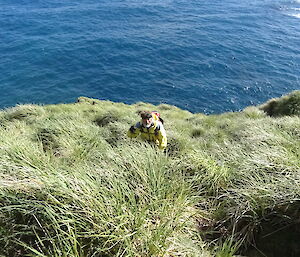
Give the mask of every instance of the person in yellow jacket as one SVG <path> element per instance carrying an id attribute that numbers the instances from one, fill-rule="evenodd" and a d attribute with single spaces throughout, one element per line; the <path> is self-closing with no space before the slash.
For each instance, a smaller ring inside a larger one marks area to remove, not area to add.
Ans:
<path id="1" fill-rule="evenodd" d="M 135 125 L 130 127 L 127 134 L 130 138 L 135 138 L 140 135 L 142 139 L 152 142 L 153 142 L 161 149 L 165 149 L 167 145 L 167 137 L 163 124 L 160 120 L 158 116 L 153 112 L 141 111 L 140 115 L 142 119 L 141 121 L 136 123 Z"/>

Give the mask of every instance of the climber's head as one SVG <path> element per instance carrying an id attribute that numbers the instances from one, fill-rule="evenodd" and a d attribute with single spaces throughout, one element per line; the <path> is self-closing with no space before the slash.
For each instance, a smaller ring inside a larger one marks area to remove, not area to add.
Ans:
<path id="1" fill-rule="evenodd" d="M 142 111 L 141 113 L 140 111 L 140 115 L 142 119 L 142 123 L 144 127 L 148 128 L 152 126 L 153 124 L 153 117 L 151 112 L 146 111 Z"/>

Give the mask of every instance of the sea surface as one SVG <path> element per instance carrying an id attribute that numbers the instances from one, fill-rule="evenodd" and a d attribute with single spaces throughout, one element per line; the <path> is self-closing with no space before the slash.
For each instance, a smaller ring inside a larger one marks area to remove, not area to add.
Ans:
<path id="1" fill-rule="evenodd" d="M 0 0 L 0 109 L 26 103 L 46 104 L 75 102 L 78 96 L 82 96 L 127 103 L 143 101 L 155 104 L 168 103 L 193 112 L 218 113 L 229 111 L 239 111 L 247 106 L 260 104 L 271 98 L 280 96 L 294 90 L 300 89 L 300 0 L 129 0 Z"/>

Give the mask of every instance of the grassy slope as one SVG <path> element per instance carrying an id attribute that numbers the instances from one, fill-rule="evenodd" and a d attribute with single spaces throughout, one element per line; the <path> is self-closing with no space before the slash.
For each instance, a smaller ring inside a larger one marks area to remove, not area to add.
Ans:
<path id="1" fill-rule="evenodd" d="M 5 110 L 0 113 L 1 124 L 0 129 L 1 142 L 0 149 L 0 256 L 102 256 L 232 256 L 236 242 L 246 244 L 252 241 L 262 221 L 271 217 L 277 217 L 278 222 L 290 222 L 299 215 L 300 147 L 300 92 L 295 92 L 282 101 L 292 100 L 292 116 L 285 116 L 287 111 L 279 112 L 282 99 L 273 100 L 272 117 L 266 115 L 268 104 L 260 107 L 250 107 L 241 112 L 207 116 L 200 114 L 193 114 L 168 105 L 155 106 L 143 103 L 132 105 L 80 98 L 80 103 L 42 106 L 24 105 Z M 164 153 L 143 142 L 126 138 L 127 128 L 138 120 L 137 110 L 158 110 L 164 119 L 169 141 L 168 150 Z"/>

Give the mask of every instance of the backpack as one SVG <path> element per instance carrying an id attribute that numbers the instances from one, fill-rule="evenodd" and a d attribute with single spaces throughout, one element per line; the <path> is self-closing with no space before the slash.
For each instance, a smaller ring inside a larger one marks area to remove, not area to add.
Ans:
<path id="1" fill-rule="evenodd" d="M 158 120 L 163 124 L 164 124 L 164 120 L 160 117 L 160 113 L 156 111 L 152 111 L 151 113 L 154 117 L 154 119 L 156 115 L 157 119 Z"/>

